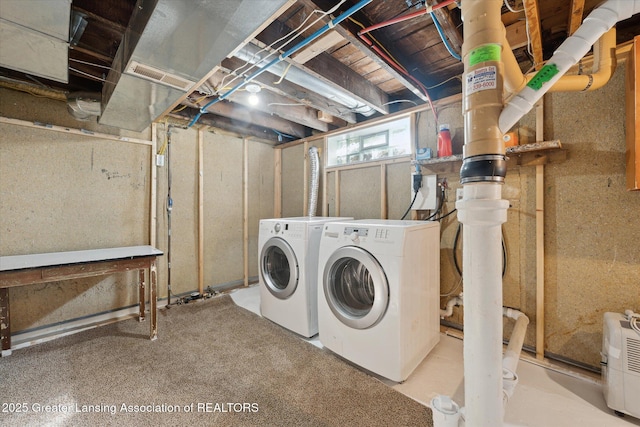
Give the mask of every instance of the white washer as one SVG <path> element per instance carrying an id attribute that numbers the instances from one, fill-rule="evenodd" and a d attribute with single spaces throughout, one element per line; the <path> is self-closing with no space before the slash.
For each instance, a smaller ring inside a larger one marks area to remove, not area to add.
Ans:
<path id="1" fill-rule="evenodd" d="M 439 341 L 439 301 L 440 255 L 439 251 L 440 227 L 439 222 L 382 220 L 360 220 L 349 222 L 332 222 L 324 225 L 319 252 L 318 271 L 318 308 L 319 338 L 322 345 L 344 358 L 374 373 L 397 382 L 403 382 Z"/>
<path id="2" fill-rule="evenodd" d="M 329 221 L 350 220 L 346 217 L 295 217 L 293 218 L 265 219 L 260 221 L 258 249 L 259 253 L 259 270 L 260 308 L 262 316 L 304 337 L 312 337 L 318 333 L 317 316 L 317 259 L 322 226 Z"/>

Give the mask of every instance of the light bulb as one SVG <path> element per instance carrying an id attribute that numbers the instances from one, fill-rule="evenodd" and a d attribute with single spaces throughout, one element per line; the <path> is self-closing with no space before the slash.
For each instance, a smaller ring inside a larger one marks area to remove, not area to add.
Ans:
<path id="1" fill-rule="evenodd" d="M 248 101 L 250 105 L 254 106 L 258 104 L 259 103 L 259 99 L 257 95 L 253 93 L 248 97 Z"/>

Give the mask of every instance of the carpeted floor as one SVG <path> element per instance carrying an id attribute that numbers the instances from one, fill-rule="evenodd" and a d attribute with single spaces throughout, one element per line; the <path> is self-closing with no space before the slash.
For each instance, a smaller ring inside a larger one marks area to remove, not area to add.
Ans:
<path id="1" fill-rule="evenodd" d="M 148 340 L 148 323 L 130 319 L 16 351 L 10 357 L 0 358 L 0 425 L 134 425 L 293 426 L 432 426 L 430 409 L 393 390 L 365 373 L 340 360 L 328 351 L 316 348 L 276 325 L 235 305 L 229 296 L 219 297 L 159 311 L 159 339 L 154 342 Z"/>

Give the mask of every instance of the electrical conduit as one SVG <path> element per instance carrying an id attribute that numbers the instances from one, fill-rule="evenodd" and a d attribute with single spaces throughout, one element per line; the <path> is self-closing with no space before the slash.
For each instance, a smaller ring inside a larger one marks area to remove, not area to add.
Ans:
<path id="1" fill-rule="evenodd" d="M 533 77 L 522 90 L 513 97 L 505 107 L 500 116 L 499 125 L 502 132 L 507 132 L 531 109 L 542 96 L 552 88 L 568 70 L 587 54 L 591 47 L 601 36 L 609 31 L 617 22 L 628 18 L 640 12 L 640 0 L 607 0 L 590 13 L 576 32 L 562 43 L 543 67 Z M 558 90 L 572 90 L 562 88 Z"/>
<path id="2" fill-rule="evenodd" d="M 299 50 L 305 47 L 343 21 L 373 1 L 374 0 L 361 0 L 338 17 L 330 21 L 308 37 L 297 44 L 274 59 L 265 66 L 256 71 L 250 75 L 243 81 L 222 95 L 203 106 L 197 114 L 187 126 L 190 127 L 197 122 L 202 114 L 212 105 L 225 99 L 274 65 L 282 61 Z"/>

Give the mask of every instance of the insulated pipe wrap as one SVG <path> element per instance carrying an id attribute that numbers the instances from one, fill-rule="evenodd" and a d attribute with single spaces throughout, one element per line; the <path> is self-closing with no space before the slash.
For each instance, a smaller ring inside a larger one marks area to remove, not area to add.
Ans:
<path id="1" fill-rule="evenodd" d="M 308 209 L 308 217 L 315 217 L 317 208 L 317 203 L 319 184 L 319 158 L 318 151 L 317 147 L 313 146 L 309 148 L 310 167 L 311 165 L 310 174 L 310 189 Z"/>
<path id="2" fill-rule="evenodd" d="M 530 83 L 511 99 L 500 115 L 499 126 L 502 132 L 508 132 L 535 104 L 563 75 L 589 51 L 591 47 L 601 36 L 612 28 L 617 22 L 628 18 L 640 12 L 640 0 L 608 0 L 590 13 L 575 33 L 561 44 L 553 55 L 536 75 L 533 80 L 539 79 L 537 84 Z"/>

